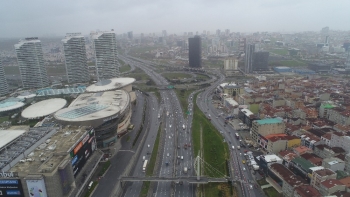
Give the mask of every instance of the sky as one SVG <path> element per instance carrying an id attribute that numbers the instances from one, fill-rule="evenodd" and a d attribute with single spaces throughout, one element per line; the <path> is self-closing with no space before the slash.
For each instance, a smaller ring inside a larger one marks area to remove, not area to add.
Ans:
<path id="1" fill-rule="evenodd" d="M 0 6 L 0 38 L 21 37 L 38 37 L 47 35 L 63 36 L 67 33 L 80 32 L 86 35 L 93 31 L 99 30 L 104 31 L 114 29 L 117 34 L 133 31 L 134 35 L 142 33 L 153 33 L 160 34 L 162 30 L 167 30 L 168 34 L 175 33 L 181 35 L 185 32 L 201 32 L 205 30 L 213 33 L 218 29 L 224 30 L 229 28 L 231 32 L 255 32 L 259 31 L 282 32 L 320 31 L 322 27 L 328 26 L 333 30 L 350 30 L 350 0 L 224 0 L 95 0 L 61 0 L 57 1 L 41 0 L 2 0 Z"/>

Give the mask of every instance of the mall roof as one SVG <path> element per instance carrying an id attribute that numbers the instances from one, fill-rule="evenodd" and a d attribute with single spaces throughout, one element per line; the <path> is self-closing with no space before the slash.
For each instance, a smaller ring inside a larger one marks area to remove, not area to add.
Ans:
<path id="1" fill-rule="evenodd" d="M 282 123 L 282 120 L 279 118 L 267 118 L 269 119 L 255 120 L 258 124 L 262 125 L 267 124 L 273 124 Z"/>
<path id="2" fill-rule="evenodd" d="M 85 92 L 86 88 L 85 86 L 81 86 L 79 87 L 73 88 L 55 89 L 50 88 L 42 89 L 37 91 L 37 96 L 51 96 L 65 94 L 80 94 Z"/>
<path id="3" fill-rule="evenodd" d="M 26 132 L 25 130 L 0 130 L 0 148 L 1 148 L 8 144 L 19 137 L 20 136 Z"/>
<path id="4" fill-rule="evenodd" d="M 21 94 L 17 96 L 17 98 L 22 99 L 27 99 L 36 97 L 36 94 L 28 92 L 25 92 L 21 93 Z"/>
<path id="5" fill-rule="evenodd" d="M 89 92 L 100 92 L 114 90 L 122 88 L 135 82 L 135 79 L 133 78 L 112 78 L 110 79 L 104 79 L 86 88 L 86 91 Z"/>
<path id="6" fill-rule="evenodd" d="M 60 98 L 54 98 L 52 99 L 44 100 L 36 103 L 28 107 L 22 111 L 22 117 L 29 119 L 35 119 L 39 118 L 44 117 L 53 113 L 63 108 L 67 103 L 68 102 L 64 99 Z"/>
<path id="7" fill-rule="evenodd" d="M 7 99 L 8 100 L 1 101 L 0 104 L 0 112 L 10 111 L 16 109 L 17 109 L 25 105 L 24 103 L 14 99 L 15 100 L 11 100 Z"/>
<path id="8" fill-rule="evenodd" d="M 130 101 L 129 95 L 126 91 L 122 90 L 116 90 L 114 91 L 101 92 L 93 93 L 85 93 L 80 95 L 66 108 L 60 110 L 56 112 L 54 116 L 57 120 L 79 122 L 99 119 L 108 117 L 117 114 L 121 111 L 125 110 L 125 109 Z"/>

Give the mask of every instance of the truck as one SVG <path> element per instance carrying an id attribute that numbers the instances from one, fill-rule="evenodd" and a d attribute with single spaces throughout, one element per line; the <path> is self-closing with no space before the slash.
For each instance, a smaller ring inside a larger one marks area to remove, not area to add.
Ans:
<path id="1" fill-rule="evenodd" d="M 186 175 L 188 170 L 187 167 L 184 167 L 184 172 Z"/>

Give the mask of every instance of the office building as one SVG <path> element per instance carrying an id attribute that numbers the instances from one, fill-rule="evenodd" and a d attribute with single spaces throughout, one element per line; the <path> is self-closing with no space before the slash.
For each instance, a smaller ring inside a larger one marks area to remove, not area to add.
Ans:
<path id="1" fill-rule="evenodd" d="M 266 52 L 261 51 L 257 52 L 254 52 L 253 58 L 252 69 L 254 71 L 266 71 L 268 70 L 268 66 L 269 52 Z"/>
<path id="2" fill-rule="evenodd" d="M 0 96 L 4 96 L 4 95 L 8 94 L 8 86 L 7 81 L 5 75 L 4 69 L 2 65 L 1 58 L 0 61 Z"/>
<path id="3" fill-rule="evenodd" d="M 167 37 L 167 31 L 165 30 L 162 31 L 162 36 L 165 37 Z"/>
<path id="4" fill-rule="evenodd" d="M 246 46 L 245 55 L 245 68 L 244 70 L 246 74 L 247 72 L 247 74 L 252 72 L 253 70 L 253 58 L 255 49 L 255 45 L 253 44 L 249 44 Z"/>
<path id="5" fill-rule="evenodd" d="M 189 44 L 189 67 L 194 68 L 201 68 L 201 37 L 199 36 L 194 36 L 193 38 L 189 38 L 188 40 Z"/>
<path id="6" fill-rule="evenodd" d="M 95 52 L 96 72 L 98 80 L 113 78 L 119 76 L 119 64 L 117 58 L 117 50 L 116 37 L 114 31 L 107 31 L 103 32 L 99 32 L 93 33 L 92 34 L 93 45 Z"/>
<path id="7" fill-rule="evenodd" d="M 62 40 L 64 48 L 65 59 L 66 71 L 68 83 L 77 83 L 88 82 L 90 78 L 88 69 L 86 51 L 85 44 L 85 40 L 84 36 L 81 35 L 81 33 L 67 33 L 65 38 Z"/>
<path id="8" fill-rule="evenodd" d="M 134 32 L 130 31 L 127 33 L 128 39 L 132 40 L 133 38 L 133 33 Z"/>
<path id="9" fill-rule="evenodd" d="M 25 38 L 24 40 L 20 40 L 19 43 L 14 45 L 16 51 L 18 64 L 22 81 L 23 88 L 28 89 L 37 88 L 41 88 L 45 87 L 49 85 L 46 68 L 45 68 L 41 42 L 36 36 L 31 38 Z"/>

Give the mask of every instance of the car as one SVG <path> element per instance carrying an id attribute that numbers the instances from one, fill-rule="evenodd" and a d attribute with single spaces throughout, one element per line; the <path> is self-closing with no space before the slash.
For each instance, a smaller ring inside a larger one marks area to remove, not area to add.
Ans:
<path id="1" fill-rule="evenodd" d="M 253 189 L 253 185 L 249 185 L 249 187 L 252 191 Z"/>
<path id="2" fill-rule="evenodd" d="M 148 144 L 148 147 L 150 147 L 150 144 Z"/>
<path id="3" fill-rule="evenodd" d="M 243 171 L 247 171 L 246 170 L 243 166 Z"/>

